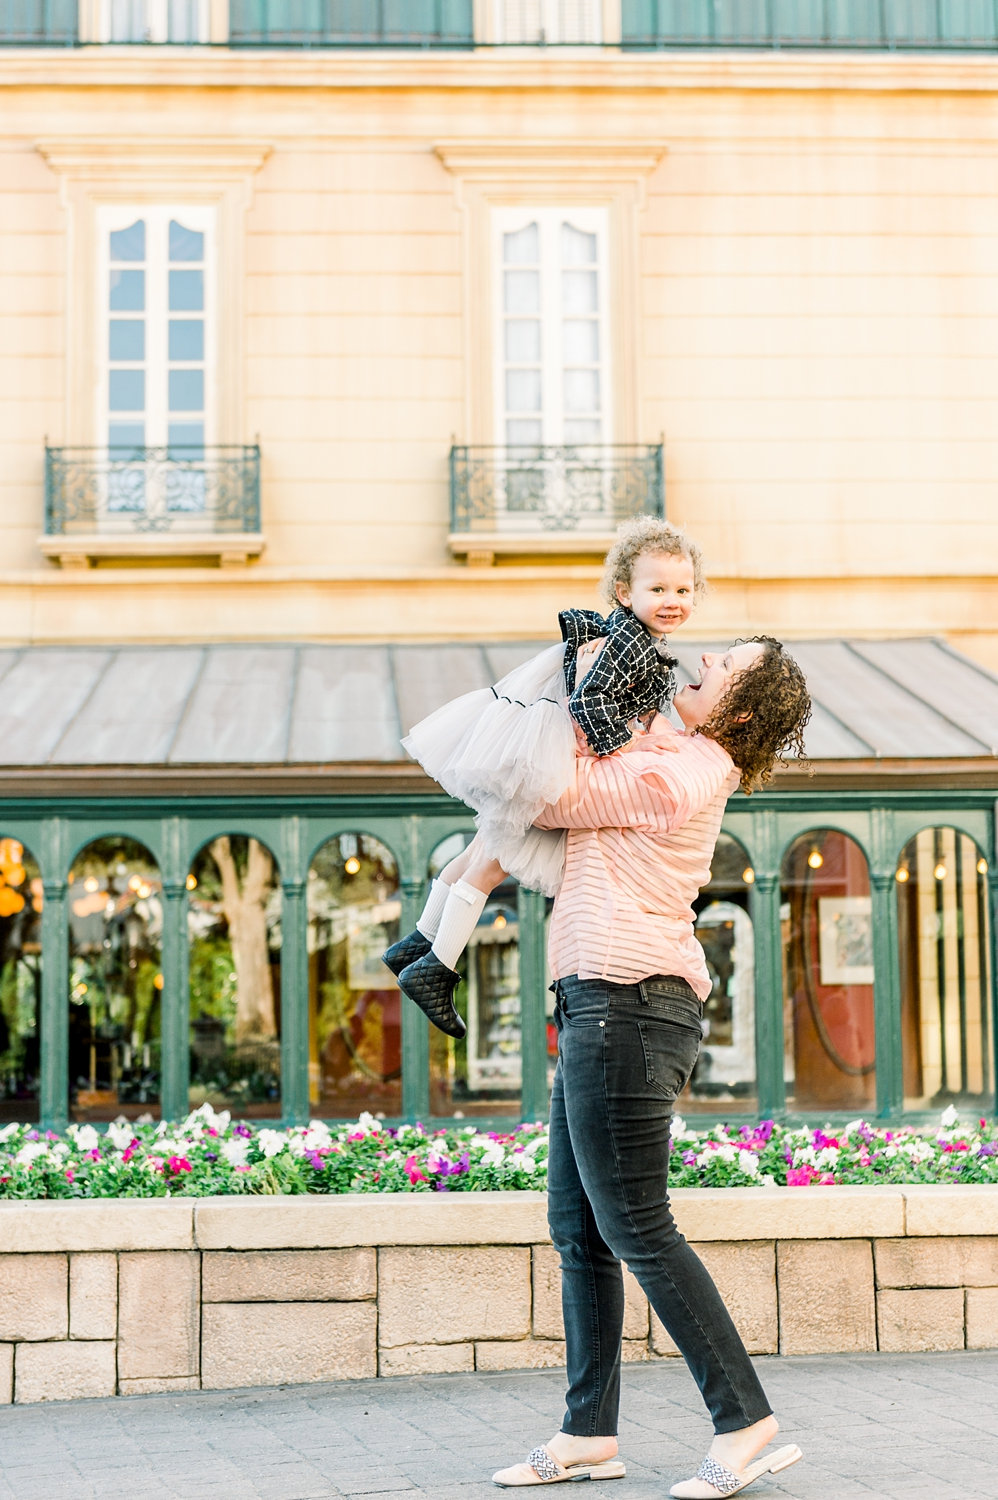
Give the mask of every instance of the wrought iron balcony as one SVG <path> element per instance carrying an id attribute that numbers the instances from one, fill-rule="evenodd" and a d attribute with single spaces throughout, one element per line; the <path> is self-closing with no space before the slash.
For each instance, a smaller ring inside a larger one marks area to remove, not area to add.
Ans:
<path id="1" fill-rule="evenodd" d="M 0 46 L 74 46 L 77 41 L 78 0 L 0 0 Z"/>
<path id="2" fill-rule="evenodd" d="M 471 48 L 474 44 L 472 0 L 306 0 L 301 4 L 289 7 L 288 0 L 230 0 L 230 22 L 229 43 L 231 47 L 284 47 Z"/>
<path id="3" fill-rule="evenodd" d="M 961 4 L 946 0 L 833 0 L 622 0 L 622 45 L 626 48 L 736 47 L 770 49 L 971 50 L 998 50 L 998 17 L 994 4 Z"/>
<path id="4" fill-rule="evenodd" d="M 257 444 L 187 448 L 176 446 L 121 449 L 46 447 L 44 552 L 57 556 L 169 552 L 172 548 L 187 553 L 219 553 L 239 556 L 262 550 L 260 526 L 260 451 Z"/>
<path id="5" fill-rule="evenodd" d="M 454 446 L 450 453 L 452 550 L 465 552 L 540 551 L 597 549 L 622 520 L 638 514 L 664 515 L 664 466 L 662 445 L 600 444 L 596 445 Z"/>

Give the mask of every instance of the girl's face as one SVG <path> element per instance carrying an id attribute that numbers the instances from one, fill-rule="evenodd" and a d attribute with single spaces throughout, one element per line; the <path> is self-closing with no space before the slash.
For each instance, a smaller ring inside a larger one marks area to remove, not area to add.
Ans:
<path id="1" fill-rule="evenodd" d="M 653 635 L 664 638 L 688 619 L 694 605 L 694 571 L 692 562 L 684 555 L 649 551 L 638 556 L 634 562 L 629 583 L 616 583 L 616 596 Z"/>

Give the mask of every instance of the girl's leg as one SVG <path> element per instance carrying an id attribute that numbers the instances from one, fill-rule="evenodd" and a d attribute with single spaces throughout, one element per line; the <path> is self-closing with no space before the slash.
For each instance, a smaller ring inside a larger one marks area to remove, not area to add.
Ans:
<path id="1" fill-rule="evenodd" d="M 479 920 L 489 894 L 506 878 L 506 873 L 500 865 L 486 854 L 477 836 L 463 857 L 467 857 L 461 874 L 451 882 L 433 942 L 433 954 L 449 969 L 453 971 Z"/>
<path id="2" fill-rule="evenodd" d="M 451 886 L 467 874 L 470 884 L 489 892 L 505 878 L 505 872 L 493 861 L 489 861 L 483 853 L 480 836 L 476 835 L 467 848 L 449 862 L 432 882 L 423 910 L 416 923 L 417 931 L 432 942 L 437 936 Z M 499 872 L 490 885 L 482 882 L 488 880 L 494 871 Z"/>

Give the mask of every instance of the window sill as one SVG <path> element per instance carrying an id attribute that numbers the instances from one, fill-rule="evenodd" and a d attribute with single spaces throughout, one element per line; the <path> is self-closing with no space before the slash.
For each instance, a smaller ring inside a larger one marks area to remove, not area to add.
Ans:
<path id="1" fill-rule="evenodd" d="M 109 535 L 98 533 L 83 533 L 40 537 L 38 546 L 42 554 L 64 569 L 88 568 L 92 563 L 105 558 L 141 559 L 191 559 L 217 560 L 221 567 L 238 567 L 261 555 L 265 547 L 265 535 L 259 532 L 214 534 L 171 532 L 170 533 Z"/>
<path id="2" fill-rule="evenodd" d="M 453 556 L 463 556 L 469 565 L 492 566 L 497 556 L 523 556 L 527 554 L 549 561 L 554 557 L 576 558 L 581 557 L 603 557 L 615 540 L 616 533 L 612 530 L 600 531 L 539 531 L 512 533 L 504 531 L 449 534 L 447 543 Z"/>

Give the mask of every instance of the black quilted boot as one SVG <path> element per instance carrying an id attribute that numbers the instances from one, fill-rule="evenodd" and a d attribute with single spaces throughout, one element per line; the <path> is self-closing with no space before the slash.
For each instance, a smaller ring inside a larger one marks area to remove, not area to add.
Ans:
<path id="1" fill-rule="evenodd" d="M 461 977 L 447 967 L 431 950 L 407 967 L 398 977 L 400 987 L 419 1007 L 436 1027 L 449 1036 L 459 1039 L 465 1035 L 466 1029 L 465 1023 L 454 1007 L 453 996 Z"/>
<path id="2" fill-rule="evenodd" d="M 412 932 L 401 938 L 383 953 L 382 960 L 395 975 L 399 976 L 404 968 L 429 952 L 432 945 L 431 940 L 415 928 Z"/>

